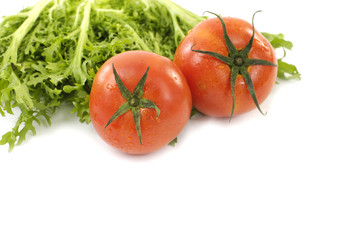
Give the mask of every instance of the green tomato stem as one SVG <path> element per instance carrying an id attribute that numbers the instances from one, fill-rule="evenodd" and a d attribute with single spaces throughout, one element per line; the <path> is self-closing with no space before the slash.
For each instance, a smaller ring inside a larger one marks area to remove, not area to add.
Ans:
<path id="1" fill-rule="evenodd" d="M 143 97 L 145 83 L 147 78 L 150 67 L 148 67 L 146 71 L 142 77 L 139 81 L 133 93 L 128 90 L 119 76 L 113 64 L 112 63 L 113 71 L 113 75 L 114 73 L 116 83 L 121 94 L 126 100 L 124 104 L 120 106 L 110 119 L 104 128 L 104 132 L 108 126 L 118 118 L 129 111 L 131 111 L 133 116 L 137 133 L 139 139 L 140 145 L 142 145 L 141 128 L 141 108 L 146 108 L 155 109 L 158 119 L 160 112 L 160 110 L 154 102 L 150 100 Z"/>

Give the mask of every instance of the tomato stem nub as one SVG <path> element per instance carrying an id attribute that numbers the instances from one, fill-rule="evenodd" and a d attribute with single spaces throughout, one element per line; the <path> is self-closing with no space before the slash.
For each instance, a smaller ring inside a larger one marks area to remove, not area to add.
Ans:
<path id="1" fill-rule="evenodd" d="M 135 98 L 132 98 L 129 102 L 130 106 L 133 107 L 137 107 L 139 104 L 139 99 Z"/>
<path id="2" fill-rule="evenodd" d="M 271 62 L 261 59 L 249 59 L 249 54 L 253 45 L 254 37 L 255 34 L 254 21 L 255 14 L 261 11 L 257 11 L 253 14 L 252 21 L 252 27 L 253 31 L 252 36 L 245 48 L 238 50 L 231 41 L 227 32 L 226 24 L 220 16 L 214 13 L 207 11 L 207 12 L 216 16 L 220 21 L 222 25 L 223 36 L 229 53 L 228 56 L 225 56 L 216 52 L 207 51 L 201 50 L 194 50 L 193 48 L 195 44 L 191 47 L 191 50 L 198 53 L 205 54 L 209 55 L 223 62 L 229 66 L 231 71 L 231 77 L 230 81 L 232 97 L 233 102 L 230 118 L 230 122 L 233 116 L 235 107 L 235 86 L 236 80 L 238 75 L 242 75 L 246 84 L 248 91 L 250 94 L 254 103 L 261 114 L 265 115 L 262 111 L 259 105 L 256 95 L 252 80 L 248 71 L 248 67 L 252 65 L 264 65 L 277 67 L 277 65 Z"/>
<path id="3" fill-rule="evenodd" d="M 240 67 L 241 66 L 244 64 L 244 61 L 242 57 L 235 57 L 234 59 L 234 63 L 235 65 Z"/>
<path id="4" fill-rule="evenodd" d="M 148 74 L 150 67 L 148 67 L 146 71 L 140 80 L 135 88 L 133 94 L 128 90 L 119 76 L 113 64 L 112 63 L 114 77 L 119 90 L 120 90 L 122 96 L 125 98 L 126 102 L 122 105 L 117 110 L 110 119 L 104 128 L 104 132 L 108 126 L 115 120 L 124 114 L 130 111 L 132 112 L 138 137 L 139 139 L 140 145 L 142 145 L 141 130 L 141 108 L 148 108 L 156 110 L 156 117 L 158 118 L 160 114 L 160 110 L 154 102 L 150 100 L 143 97 L 144 90 L 145 84 Z"/>

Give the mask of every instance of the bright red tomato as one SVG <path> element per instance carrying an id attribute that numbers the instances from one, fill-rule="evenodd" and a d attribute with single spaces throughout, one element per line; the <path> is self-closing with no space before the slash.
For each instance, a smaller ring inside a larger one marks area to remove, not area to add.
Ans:
<path id="1" fill-rule="evenodd" d="M 257 107 L 261 110 L 258 105 L 264 101 L 271 91 L 275 83 L 277 76 L 277 60 L 274 50 L 271 45 L 259 32 L 255 31 L 254 34 L 253 44 L 248 45 L 252 37 L 253 29 L 251 24 L 243 20 L 229 17 L 221 18 L 217 15 L 218 18 L 211 18 L 202 22 L 192 29 L 180 44 L 176 51 L 174 61 L 180 68 L 186 77 L 192 93 L 193 105 L 199 111 L 207 115 L 221 117 L 227 117 L 232 116 L 232 107 L 234 111 L 233 116 L 247 112 Z M 213 52 L 228 58 L 225 63 L 215 57 L 205 53 L 205 51 Z M 233 65 L 237 67 L 234 71 L 234 102 L 232 95 L 231 78 Z M 225 29 L 231 43 L 227 43 L 221 22 L 222 18 L 226 27 Z M 267 61 L 269 65 L 258 65 L 258 60 Z M 245 78 L 247 69 L 251 80 L 248 84 Z M 252 96 L 252 86 L 254 91 Z M 230 45 L 233 44 L 234 48 Z"/>
<path id="2" fill-rule="evenodd" d="M 190 89 L 184 76 L 178 67 L 170 60 L 154 53 L 142 51 L 131 51 L 119 54 L 111 58 L 99 69 L 94 80 L 90 96 L 90 101 L 89 106 L 91 119 L 94 126 L 101 138 L 111 145 L 127 153 L 136 154 L 143 154 L 155 151 L 170 143 L 180 132 L 186 124 L 190 116 L 192 106 Z M 117 74 L 122 83 L 116 81 Z M 139 129 L 135 128 L 139 121 Z M 123 92 L 119 91 L 123 88 Z"/>

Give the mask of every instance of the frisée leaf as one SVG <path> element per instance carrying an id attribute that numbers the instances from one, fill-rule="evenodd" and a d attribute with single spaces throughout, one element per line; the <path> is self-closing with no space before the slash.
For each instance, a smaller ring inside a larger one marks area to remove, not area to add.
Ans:
<path id="1" fill-rule="evenodd" d="M 282 34 L 274 34 L 262 32 L 262 35 L 270 42 L 274 49 L 283 49 L 284 53 L 283 57 L 278 59 L 278 73 L 277 75 L 278 79 L 284 80 L 288 80 L 295 79 L 299 80 L 301 79 L 301 75 L 295 65 L 287 63 L 283 60 L 286 54 L 286 50 L 291 50 L 293 47 L 293 43 L 284 39 L 284 35 Z"/>
<path id="2" fill-rule="evenodd" d="M 76 114 L 81 122 L 90 122 L 88 102 L 93 79 L 96 72 L 106 60 L 118 53 L 131 50 L 142 50 L 151 51 L 172 59 L 176 48 L 187 32 L 204 19 L 168 0 L 41 0 L 35 6 L 27 8 L 15 15 L 4 17 L 0 25 L 0 113 L 3 117 L 7 114 L 13 114 L 13 109 L 18 107 L 21 111 L 18 120 L 12 130 L 4 134 L 0 141 L 0 145 L 9 144 L 9 150 L 24 141 L 28 132 L 36 133 L 35 125 L 40 125 L 45 120 L 50 126 L 52 114 L 63 104 L 71 104 L 73 108 L 72 112 Z"/>

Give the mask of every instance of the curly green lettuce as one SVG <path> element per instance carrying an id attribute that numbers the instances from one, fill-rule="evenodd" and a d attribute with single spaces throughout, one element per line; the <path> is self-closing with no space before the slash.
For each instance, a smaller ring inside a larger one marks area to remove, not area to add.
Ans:
<path id="1" fill-rule="evenodd" d="M 293 43 L 284 39 L 284 35 L 282 34 L 273 34 L 262 32 L 262 35 L 270 42 L 274 49 L 281 49 L 285 52 L 283 57 L 278 59 L 278 76 L 277 74 L 278 79 L 285 80 L 297 79 L 299 80 L 301 79 L 301 75 L 298 70 L 296 66 L 288 63 L 283 60 L 285 58 L 286 54 L 286 50 L 291 50 L 293 47 Z"/>
<path id="2" fill-rule="evenodd" d="M 28 132 L 36 133 L 35 125 L 40 125 L 42 117 L 50 126 L 52 114 L 63 104 L 73 104 L 72 112 L 77 114 L 81 122 L 90 122 L 88 103 L 92 81 L 97 70 L 107 59 L 118 53 L 131 50 L 142 50 L 151 51 L 172 59 L 177 46 L 190 29 L 204 19 L 168 0 L 42 0 L 34 6 L 27 8 L 16 15 L 5 17 L 0 24 L 0 114 L 4 117 L 6 113 L 13 114 L 13 108 L 19 108 L 21 112 L 18 120 L 12 130 L 3 135 L 0 144 L 9 144 L 10 151 L 17 145 L 24 141 Z"/>

